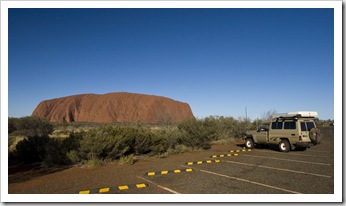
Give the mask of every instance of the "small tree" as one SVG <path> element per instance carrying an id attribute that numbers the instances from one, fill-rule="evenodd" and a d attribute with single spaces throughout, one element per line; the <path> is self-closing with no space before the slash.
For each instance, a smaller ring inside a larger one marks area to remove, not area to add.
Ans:
<path id="1" fill-rule="evenodd" d="M 265 121 L 270 121 L 272 116 L 273 115 L 277 113 L 278 112 L 274 109 L 272 109 L 262 114 L 261 119 L 262 121 L 267 122 Z"/>

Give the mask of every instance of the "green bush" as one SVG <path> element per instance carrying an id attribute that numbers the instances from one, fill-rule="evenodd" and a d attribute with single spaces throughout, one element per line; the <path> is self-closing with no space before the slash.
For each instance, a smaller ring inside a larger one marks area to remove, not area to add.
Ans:
<path id="1" fill-rule="evenodd" d="M 41 136 L 43 137 L 37 136 L 32 136 L 34 137 L 29 137 L 17 143 L 16 147 L 15 152 L 16 157 L 21 161 L 28 162 L 39 162 L 43 161 L 46 155 L 46 146 L 50 140 L 51 139 L 47 136 Z"/>
<path id="2" fill-rule="evenodd" d="M 180 139 L 180 143 L 186 145 L 186 146 L 199 149 L 200 148 L 205 149 L 209 149 L 211 146 L 210 142 L 214 139 L 216 138 L 217 131 L 215 122 L 208 120 L 204 120 L 192 119 L 183 122 L 178 125 L 178 129 L 179 129 L 182 135 Z"/>
<path id="3" fill-rule="evenodd" d="M 130 151 L 134 153 L 135 154 L 146 154 L 150 152 L 151 151 L 152 141 L 154 135 L 150 130 L 141 128 L 131 128 L 125 136 L 127 139 L 131 140 L 132 144 L 128 146 L 130 146 Z M 124 129 L 127 130 L 129 129 Z"/>
<path id="4" fill-rule="evenodd" d="M 9 135 L 18 136 L 47 136 L 53 132 L 54 128 L 52 124 L 46 120 L 38 117 L 32 116 L 26 116 L 28 117 L 16 118 L 9 118 L 8 121 L 8 129 Z"/>
<path id="5" fill-rule="evenodd" d="M 18 142 L 15 148 L 14 155 L 18 160 L 29 163 L 37 162 L 41 162 L 45 165 L 49 166 L 58 165 L 63 165 L 68 163 L 68 159 L 66 156 L 65 150 L 62 148 L 62 144 L 60 140 L 52 139 L 47 136 L 32 136 L 24 139 Z"/>
<path id="6" fill-rule="evenodd" d="M 72 150 L 68 152 L 67 151 L 66 155 L 69 161 L 73 164 L 75 164 L 81 162 L 82 160 L 80 156 L 78 151 L 76 150 Z"/>
<path id="7" fill-rule="evenodd" d="M 226 117 L 220 116 L 222 117 L 215 116 L 211 116 L 213 117 L 207 117 L 211 120 L 215 121 L 217 125 L 217 138 L 213 139 L 216 140 L 220 140 L 233 138 L 235 133 L 234 132 L 234 128 L 236 128 L 238 124 L 238 121 L 231 117 Z"/>
<path id="8" fill-rule="evenodd" d="M 64 165 L 70 163 L 69 159 L 67 157 L 65 148 L 63 148 L 63 146 L 62 141 L 58 139 L 54 139 L 50 138 L 50 139 L 45 146 L 45 155 L 42 163 L 48 166 L 60 165 Z"/>
<path id="9" fill-rule="evenodd" d="M 68 137 L 62 139 L 62 147 L 64 151 L 64 152 L 68 152 L 72 150 L 78 150 L 80 147 L 80 142 L 83 138 L 86 133 L 83 130 L 82 132 L 76 133 L 70 133 Z"/>
<path id="10" fill-rule="evenodd" d="M 160 154 L 166 151 L 168 148 L 167 138 L 166 137 L 159 134 L 153 134 L 151 137 L 150 152 L 155 155 L 156 154 Z"/>
<path id="11" fill-rule="evenodd" d="M 81 158 L 86 160 L 95 158 L 103 160 L 108 159 L 115 159 L 132 154 L 138 155 L 139 154 L 145 154 L 152 153 L 157 154 L 165 151 L 166 147 L 166 142 L 164 138 L 148 129 L 140 127 L 137 128 L 133 127 L 116 127 L 108 126 L 92 129 L 85 133 L 80 142 L 79 154 Z"/>
<path id="12" fill-rule="evenodd" d="M 167 150 L 169 148 L 173 148 L 180 143 L 180 140 L 182 135 L 178 127 L 174 126 L 172 127 L 167 127 L 158 131 L 157 132 L 158 135 L 163 139 L 161 143 L 165 146 L 165 150 Z"/>
<path id="13" fill-rule="evenodd" d="M 239 118 L 238 123 L 237 125 L 233 126 L 233 129 L 234 137 L 239 138 L 241 138 L 243 134 L 244 133 L 251 128 L 252 125 L 249 119 L 243 118 L 245 119 Z"/>

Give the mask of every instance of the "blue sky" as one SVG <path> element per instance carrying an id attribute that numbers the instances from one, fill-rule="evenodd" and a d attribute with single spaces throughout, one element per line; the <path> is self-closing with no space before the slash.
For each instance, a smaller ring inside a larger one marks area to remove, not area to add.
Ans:
<path id="1" fill-rule="evenodd" d="M 8 23 L 9 51 L 8 67 L 9 117 L 29 116 L 41 101 L 71 95 L 87 93 L 131 92 L 163 96 L 188 103 L 196 117 L 203 117 L 211 115 L 245 117 L 245 106 L 248 116 L 253 120 L 271 109 L 280 112 L 308 110 L 317 111 L 321 119 L 334 119 L 334 28 L 333 9 L 224 9 L 9 9 Z"/>

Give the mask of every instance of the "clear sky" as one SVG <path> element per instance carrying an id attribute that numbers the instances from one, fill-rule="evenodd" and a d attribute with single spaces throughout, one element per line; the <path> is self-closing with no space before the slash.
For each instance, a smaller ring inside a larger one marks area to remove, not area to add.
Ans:
<path id="1" fill-rule="evenodd" d="M 333 9 L 225 9 L 9 9 L 8 23 L 9 51 L 8 67 L 9 117 L 30 116 L 40 101 L 71 95 L 89 93 L 102 94 L 112 92 L 128 92 L 157 95 L 188 103 L 196 117 L 205 117 L 211 115 L 245 117 L 245 106 L 247 110 L 247 115 L 253 120 L 269 110 L 275 110 L 280 113 L 307 110 L 318 111 L 320 119 L 334 119 L 334 28 Z"/>

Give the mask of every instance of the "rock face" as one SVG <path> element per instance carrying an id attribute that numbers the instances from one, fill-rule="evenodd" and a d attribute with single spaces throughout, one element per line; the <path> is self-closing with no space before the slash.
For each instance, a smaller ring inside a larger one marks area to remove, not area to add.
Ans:
<path id="1" fill-rule="evenodd" d="M 61 122 L 65 120 L 69 122 L 130 122 L 153 123 L 168 123 L 179 122 L 187 119 L 194 118 L 193 114 L 189 105 L 185 103 L 177 101 L 164 97 L 149 95 L 120 92 L 118 93 L 110 93 L 101 95 L 95 94 L 84 94 L 65 97 L 42 101 L 36 108 L 32 114 L 32 116 L 36 116 L 44 118 L 51 122 Z"/>

